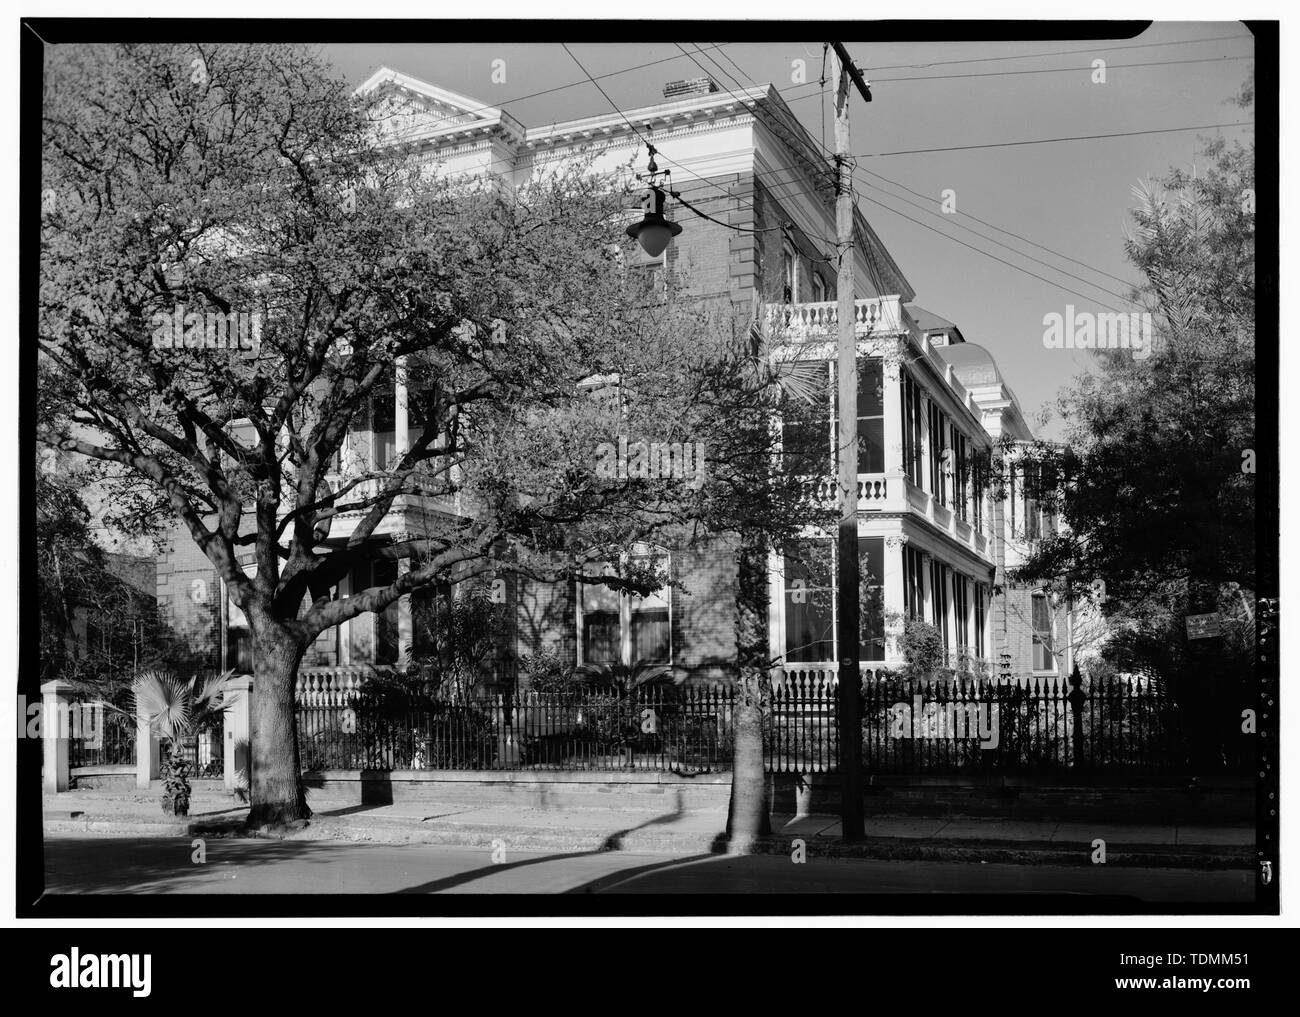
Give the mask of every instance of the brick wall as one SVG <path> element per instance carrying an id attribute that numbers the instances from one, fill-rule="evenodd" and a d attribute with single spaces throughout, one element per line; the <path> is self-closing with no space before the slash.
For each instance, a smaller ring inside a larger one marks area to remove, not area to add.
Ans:
<path id="1" fill-rule="evenodd" d="M 220 664 L 220 585 L 215 569 L 185 531 L 178 530 L 168 536 L 155 566 L 160 617 L 165 625 L 170 625 L 176 642 L 170 665 L 184 677 L 201 668 L 218 668 Z"/>
<path id="2" fill-rule="evenodd" d="M 735 641 L 736 563 L 733 548 L 721 544 L 708 550 L 674 555 L 674 576 L 684 587 L 673 591 L 672 633 L 675 663 L 687 671 L 689 680 L 698 682 L 729 681 L 734 678 Z"/>
<path id="3" fill-rule="evenodd" d="M 790 221 L 790 216 L 777 198 L 760 180 L 754 189 L 758 228 L 765 231 L 749 235 L 757 238 L 756 253 L 756 276 L 764 302 L 780 303 L 783 297 L 782 251 L 786 242 L 793 246 L 797 255 L 798 302 L 809 302 L 813 300 L 812 278 L 815 273 L 825 286 L 825 300 L 835 300 L 837 278 L 835 265 L 825 263 L 826 256 L 834 252 L 819 249 L 822 239 L 834 239 L 830 237 L 809 237 L 796 230 L 770 229 Z"/>
<path id="4" fill-rule="evenodd" d="M 521 578 L 517 580 L 515 651 L 517 657 L 533 654 L 544 648 L 558 651 L 562 660 L 571 665 L 577 664 L 576 597 L 573 583 L 545 583 Z"/>
<path id="5" fill-rule="evenodd" d="M 698 217 L 683 207 L 669 208 L 669 216 L 683 223 L 684 230 L 670 245 L 668 258 L 671 271 L 680 278 L 688 292 L 702 296 L 729 296 L 737 305 L 747 309 L 755 279 L 755 234 L 739 232 Z M 703 180 L 676 181 L 674 185 L 685 200 L 712 217 L 735 226 L 753 227 L 753 173 L 717 175 Z"/>
<path id="6" fill-rule="evenodd" d="M 1002 653 L 1010 653 L 1012 673 L 1018 676 L 1032 676 L 1034 672 L 1033 658 L 1032 597 L 1034 587 L 1027 584 L 1006 583 L 999 597 L 995 599 L 993 622 L 993 661 L 996 665 Z M 1058 619 L 1057 642 L 1063 644 L 1065 633 L 1060 627 L 1064 622 Z M 1002 615 L 1005 611 L 1005 627 Z"/>

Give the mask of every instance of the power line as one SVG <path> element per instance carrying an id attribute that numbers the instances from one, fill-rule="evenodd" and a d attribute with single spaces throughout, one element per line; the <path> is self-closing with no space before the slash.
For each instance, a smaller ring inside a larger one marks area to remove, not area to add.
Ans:
<path id="1" fill-rule="evenodd" d="M 912 68 L 923 69 L 929 67 L 968 63 L 978 63 L 1039 58 L 1048 56 L 1069 55 L 1102 51 L 1124 50 L 1138 48 L 1155 48 L 1180 45 L 1192 45 L 1222 41 L 1234 41 L 1253 42 L 1253 36 L 1238 36 L 1234 35 L 1190 40 L 1181 40 L 1152 43 L 1113 45 L 1104 45 L 1087 48 L 1039 53 L 928 62 L 923 64 L 878 65 L 871 70 L 908 69 Z"/>
<path id="2" fill-rule="evenodd" d="M 868 239 L 864 237 L 863 254 L 874 286 L 879 293 L 886 288 L 883 281 L 883 275 L 876 261 L 872 247 Z M 769 180 L 763 181 L 777 198 L 788 202 L 798 195 L 809 193 L 798 189 L 792 193 L 785 193 L 777 189 L 786 185 Z M 721 54 L 744 78 L 748 79 L 752 87 L 758 87 L 753 77 L 735 60 L 720 47 L 714 54 Z M 811 240 L 821 241 L 822 250 L 833 249 L 839 252 L 839 245 L 818 234 L 811 233 L 801 227 L 794 227 Z M 726 79 L 743 91 L 744 87 L 739 80 L 723 69 L 715 57 L 708 57 L 709 60 Z M 824 257 L 817 257 L 809 260 L 830 265 L 837 265 L 837 260 Z M 709 72 L 692 54 L 692 59 L 707 76 Z M 727 90 L 732 97 L 739 99 L 735 93 Z M 689 51 L 679 45 L 689 56 Z M 824 141 L 821 147 L 825 150 Z"/>
<path id="3" fill-rule="evenodd" d="M 932 80 L 946 80 L 964 78 L 1025 75 L 1047 73 L 1060 73 L 1086 71 L 1090 68 L 1077 67 L 1029 69 L 934 75 L 911 76 L 899 78 L 878 78 L 876 82 L 894 82 Z M 1209 58 L 1197 58 L 1169 61 L 1161 61 L 1106 65 L 1107 72 L 1114 69 L 1162 66 L 1254 59 L 1254 54 L 1249 55 L 1225 56 Z"/>
<path id="4" fill-rule="evenodd" d="M 1097 299 L 1053 281 L 980 248 L 913 218 L 882 202 L 863 195 L 865 199 L 880 207 L 913 223 L 1000 263 L 1049 285 L 1054 286 L 1087 300 Z M 1127 298 L 1114 293 L 1097 284 L 1035 258 L 967 227 L 961 226 L 982 239 L 999 245 L 1017 255 L 1042 265 L 1052 271 L 1083 283 L 1110 295 L 1129 302 Z M 619 115 L 633 132 L 653 150 L 653 146 L 650 141 L 630 120 L 572 52 L 567 45 L 562 43 L 563 47 L 571 58 Z M 739 227 L 726 223 L 700 211 L 690 203 L 681 198 L 680 194 L 674 191 L 669 191 L 675 198 L 694 213 L 705 219 L 734 230 L 746 232 L 759 232 L 767 230 Z M 1104 137 L 1125 136 L 1127 135 L 1111 135 L 1085 136 L 1067 139 L 1042 139 L 1038 141 L 1003 143 L 992 145 L 970 146 L 968 147 L 1000 147 L 1021 144 L 1028 144 L 1059 140 L 1084 140 L 1091 137 Z M 729 194 L 725 188 L 689 170 L 664 155 L 665 161 L 672 163 L 702 182 L 714 187 L 725 194 Z M 679 45 L 678 48 L 707 76 L 711 75 L 709 70 L 704 67 L 694 55 Z M 1208 129 L 1204 127 L 1192 127 L 1136 132 L 1127 132 L 1127 134 L 1166 133 L 1172 131 Z M 728 78 L 739 88 L 743 88 L 737 80 L 723 70 L 722 76 Z M 1119 309 L 1102 302 L 1102 306 L 1119 313 Z M 728 89 L 728 94 L 738 100 L 742 98 Z M 888 195 L 916 207 L 914 203 L 898 198 L 894 195 Z M 744 74 L 743 70 L 733 59 L 732 64 Z M 784 225 L 778 227 L 769 227 L 768 230 L 785 229 Z M 745 203 L 750 209 L 754 208 L 753 203 Z M 1211 126 L 1242 126 L 1240 125 L 1207 125 Z M 721 65 L 715 62 L 715 66 L 721 71 Z M 885 154 L 904 154 L 902 153 L 881 153 Z M 824 244 L 826 238 L 820 238 Z"/>
<path id="5" fill-rule="evenodd" d="M 1063 254 L 1012 231 L 980 218 L 968 212 L 959 212 L 958 214 L 997 231 L 1015 238 L 1025 243 L 1103 276 L 1125 285 L 1133 285 L 1130 281 L 1101 270 L 1087 263 Z M 922 194 L 896 181 L 862 167 L 859 170 L 924 200 L 934 200 L 929 196 Z"/>
<path id="6" fill-rule="evenodd" d="M 854 158 L 867 158 L 914 154 L 927 154 L 931 153 L 1020 146 L 1053 143 L 1149 135 L 1234 127 L 1254 127 L 1253 121 L 1192 126 L 1086 135 L 957 146 L 951 146 L 911 150 L 902 150 L 887 152 L 857 154 Z"/>
<path id="7" fill-rule="evenodd" d="M 1054 272 L 1098 290 L 1114 298 L 1131 304 L 1136 303 L 1124 294 L 1110 290 L 1104 286 L 1037 257 L 1020 250 L 995 238 L 982 233 L 960 222 L 953 222 L 958 228 L 963 229 L 984 241 L 994 244 L 1015 255 L 1042 266 L 1050 271 Z M 1066 261 L 1072 262 L 1097 273 L 1120 282 L 1125 285 L 1132 285 L 1129 281 L 1121 279 L 1108 273 L 1093 268 L 1087 264 L 1036 243 L 1011 232 L 999 228 L 989 223 L 983 223 L 991 228 L 996 229 L 1041 249 L 1054 256 Z M 770 181 L 765 181 L 778 197 L 788 200 L 793 196 L 777 189 L 793 181 Z M 869 250 L 870 245 L 867 245 L 868 250 L 864 252 L 868 255 L 868 260 L 874 277 L 873 281 L 879 289 L 881 283 L 877 267 L 874 262 L 874 258 L 869 256 L 874 253 Z M 715 65 L 716 69 L 721 72 L 723 76 L 729 80 L 739 88 L 743 88 L 740 82 L 722 68 L 720 63 L 714 58 L 709 58 L 711 63 Z M 752 77 L 746 73 L 742 67 L 723 50 L 717 51 L 724 57 L 744 76 L 753 81 Z M 871 175 L 899 187 L 926 200 L 926 195 L 921 195 L 904 186 L 877 174 L 872 173 Z M 932 214 L 937 214 L 930 209 L 894 195 L 888 195 L 920 210 Z M 693 61 L 707 76 L 711 72 L 692 56 Z M 956 238 L 939 230 L 934 230 L 942 235 L 961 242 Z M 965 245 L 984 253 L 993 256 L 986 251 L 971 245 Z M 889 210 L 899 214 L 896 209 L 881 205 Z M 683 47 L 678 47 L 683 49 L 683 53 L 690 53 Z M 864 180 L 870 188 L 875 186 Z M 808 192 L 796 191 L 796 194 Z M 1043 277 L 1034 275 L 1041 280 Z M 739 98 L 730 92 L 734 98 Z M 871 172 L 864 169 L 863 172 Z M 921 226 L 926 224 L 917 223 Z M 881 191 L 887 195 L 888 192 Z M 824 261 L 829 259 L 818 259 Z M 877 186 L 875 189 L 880 190 Z"/>
<path id="8" fill-rule="evenodd" d="M 869 196 L 864 195 L 864 199 L 898 216 L 985 256 L 1017 271 L 1087 300 L 1094 301 L 1106 308 L 1117 313 L 1126 313 L 1117 308 L 1044 277 L 975 246 L 913 218 Z"/>
<path id="9" fill-rule="evenodd" d="M 828 247 L 834 248 L 838 245 L 830 243 L 825 237 L 812 233 L 792 222 L 781 225 L 784 234 L 787 226 L 790 230 L 797 230 L 809 239 L 820 241 L 824 249 Z M 711 57 L 706 57 L 714 67 L 719 76 L 725 78 L 739 90 L 744 91 L 745 89 L 741 82 L 724 69 L 720 63 Z M 703 51 L 697 42 L 697 54 L 692 53 L 679 43 L 675 43 L 708 78 L 713 73 L 703 66 L 696 55 L 703 56 Z M 734 66 L 741 75 L 749 79 L 752 87 L 758 87 L 752 78 L 733 60 L 727 56 L 728 61 Z M 745 102 L 744 98 L 729 89 L 724 88 L 728 95 L 740 102 Z M 757 207 L 749 201 L 746 206 L 757 214 Z M 749 232 L 766 232 L 775 228 L 754 229 Z M 698 214 L 697 210 L 684 201 L 682 202 Z M 820 258 L 815 260 L 832 263 L 829 259 Z M 674 193 L 674 197 L 681 201 L 680 195 Z"/>
<path id="10" fill-rule="evenodd" d="M 725 192 L 724 188 L 689 170 L 657 151 L 649 138 L 638 129 L 569 48 L 567 44 L 562 42 L 562 46 L 574 62 L 634 133 L 646 144 L 652 155 L 659 154 L 668 162 L 694 177 Z M 735 231 L 755 233 L 783 229 L 784 226 L 761 228 L 749 228 L 726 223 L 700 211 L 680 196 L 678 192 L 669 190 L 670 194 L 683 205 L 701 217 Z M 682 52 L 690 56 L 683 48 Z"/>
<path id="11" fill-rule="evenodd" d="M 1003 248 L 1019 257 L 1024 258 L 1060 274 L 1092 287 L 1117 299 L 1130 303 L 1136 303 L 1127 296 L 1108 289 L 1103 286 L 1019 250 L 992 237 L 988 236 L 958 222 L 951 223 L 958 228 L 964 229 L 982 239 Z M 875 185 L 862 181 L 868 186 L 921 211 L 934 215 L 941 215 L 929 208 L 890 193 Z M 958 239 L 948 234 L 940 233 L 951 239 Z"/>
<path id="12" fill-rule="evenodd" d="M 1018 55 L 935 62 L 922 64 L 884 65 L 875 70 L 900 69 L 914 67 L 921 68 L 954 64 L 1025 59 L 1039 57 L 1121 49 L 1186 45 L 1219 41 L 1252 41 L 1249 36 L 1225 36 L 1174 42 L 1153 43 L 1128 46 L 1101 46 L 1091 50 L 1056 51 L 1051 53 Z M 678 54 L 634 65 L 594 76 L 598 80 L 624 75 L 638 70 L 681 59 Z M 517 103 L 587 84 L 590 78 L 579 80 L 511 98 L 505 102 Z M 725 53 L 725 47 L 736 43 L 719 43 L 707 44 L 694 43 L 702 51 L 716 51 Z M 485 104 L 479 107 L 463 111 L 471 114 L 499 108 L 501 104 Z M 451 118 L 450 116 L 433 123 L 435 127 Z M 728 60 L 737 66 L 729 56 Z"/>
<path id="13" fill-rule="evenodd" d="M 1018 234 L 968 213 L 959 213 L 965 217 L 1012 237 L 1062 260 L 1072 263 L 1127 286 L 1135 285 L 1129 280 L 1119 277 Z M 1132 302 L 1128 296 L 1109 290 L 1092 281 L 1034 257 L 994 238 L 989 237 L 954 220 L 955 225 L 1020 256 L 1088 285 L 1093 286 L 1119 299 Z M 932 197 L 913 190 L 905 185 L 859 166 L 858 171 L 868 174 L 926 201 L 932 201 Z M 933 215 L 939 215 L 931 209 L 891 194 L 895 198 Z M 863 183 L 870 187 L 874 186 L 864 179 Z"/>
<path id="14" fill-rule="evenodd" d="M 505 100 L 508 103 L 517 103 L 583 85 L 595 80 L 615 77 L 660 64 L 681 59 L 679 55 L 674 55 L 620 69 L 593 77 L 589 75 L 584 79 L 526 94 Z M 434 122 L 431 126 L 436 127 L 455 116 L 478 113 L 483 111 L 501 108 L 501 104 L 486 104 L 479 107 L 455 113 Z M 719 49 L 723 44 L 711 44 L 708 49 Z"/>
<path id="15" fill-rule="evenodd" d="M 1052 73 L 1086 73 L 1090 68 L 1079 66 L 954 74 L 880 78 L 872 79 L 874 84 L 921 81 Z M 1171 61 L 1163 61 L 1117 64 L 1108 64 L 1106 70 L 1174 65 L 1194 63 L 1218 62 L 1254 59 L 1252 55 L 1227 56 Z M 785 96 L 785 92 L 808 87 L 814 83 L 810 82 L 785 89 L 778 89 L 789 104 L 816 96 L 819 92 L 810 92 L 796 96 Z"/>

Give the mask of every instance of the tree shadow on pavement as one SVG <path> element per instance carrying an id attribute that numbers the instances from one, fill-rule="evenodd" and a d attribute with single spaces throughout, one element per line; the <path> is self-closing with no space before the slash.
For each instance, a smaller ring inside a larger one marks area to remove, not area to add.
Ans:
<path id="1" fill-rule="evenodd" d="M 195 862 L 194 837 L 47 837 L 44 844 L 45 889 L 48 894 L 141 894 L 178 892 L 204 893 L 203 885 L 194 883 L 196 875 L 212 878 L 228 863 L 242 869 L 288 861 L 329 864 L 331 842 L 260 839 L 213 838 L 205 842 L 206 862 Z"/>
<path id="2" fill-rule="evenodd" d="M 495 863 L 466 872 L 435 880 L 399 891 L 405 894 L 437 893 L 493 875 L 528 866 L 578 858 L 590 857 L 618 851 L 628 835 L 650 827 L 673 822 L 685 814 L 681 794 L 678 790 L 673 811 L 652 818 L 636 826 L 617 831 L 607 836 L 599 849 L 555 854 L 513 862 Z M 569 893 L 592 892 L 585 888 L 625 879 L 625 874 L 615 874 L 564 892 Z M 707 854 L 675 859 L 639 868 L 647 870 L 713 857 Z M 639 870 L 626 870 L 631 873 Z"/>

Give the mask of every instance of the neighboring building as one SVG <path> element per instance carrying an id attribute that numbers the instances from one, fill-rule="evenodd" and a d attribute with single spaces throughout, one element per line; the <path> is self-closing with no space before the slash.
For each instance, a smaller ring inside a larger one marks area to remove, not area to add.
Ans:
<path id="1" fill-rule="evenodd" d="M 990 505 L 995 566 L 993 596 L 989 617 L 989 660 L 999 672 L 1026 680 L 1068 676 L 1073 666 L 1077 649 L 1091 645 L 1104 636 L 1105 627 L 1093 605 L 1082 598 L 1067 602 L 1041 584 L 1018 582 L 1011 577 L 1027 560 L 1038 541 L 1057 535 L 1061 525 L 1054 513 L 1043 506 L 1035 496 L 1038 464 L 1017 454 L 1035 439 L 1014 394 L 1003 378 L 991 354 L 981 346 L 964 340 L 955 325 L 915 308 L 917 323 L 935 339 L 941 333 L 949 338 L 939 353 L 969 391 L 988 436 L 1002 449 L 1001 496 Z"/>
<path id="2" fill-rule="evenodd" d="M 700 88 L 655 106 L 527 129 L 506 112 L 383 67 L 358 89 L 381 103 L 385 133 L 433 173 L 487 175 L 518 184 L 547 163 L 593 153 L 595 169 L 642 168 L 645 144 L 631 125 L 652 138 L 682 197 L 715 218 L 755 232 L 738 232 L 669 207 L 686 228 L 658 259 L 641 259 L 634 268 L 684 277 L 688 296 L 727 297 L 741 310 L 760 306 L 786 338 L 782 356 L 827 365 L 825 474 L 808 476 L 810 498 L 834 498 L 832 383 L 837 325 L 833 164 L 771 86 L 732 92 Z M 1016 673 L 1028 673 L 1045 660 L 1009 605 L 1024 600 L 1001 576 L 1014 560 L 1017 519 L 1027 540 L 1035 509 L 1021 505 L 1003 513 L 982 476 L 971 468 L 1003 433 L 1031 437 L 1018 407 L 986 351 L 965 341 L 957 327 L 911 304 L 913 290 L 862 214 L 856 211 L 855 322 L 860 360 L 858 530 L 871 595 L 861 657 L 866 671 L 897 664 L 902 618 L 911 615 L 938 624 L 951 655 L 995 661 L 1010 652 Z M 727 542 L 702 550 L 629 548 L 627 553 L 663 555 L 676 587 L 642 599 L 600 587 L 508 581 L 505 599 L 511 619 L 508 649 L 491 666 L 496 682 L 509 683 L 518 657 L 549 646 L 570 663 L 663 661 L 697 681 L 730 677 L 735 648 L 736 561 Z M 837 657 L 832 536 L 808 532 L 806 554 L 772 563 L 770 650 L 790 670 L 834 673 Z M 304 665 L 322 667 L 388 663 L 429 652 L 427 621 L 457 594 L 447 587 L 406 597 L 379 617 L 363 616 L 321 636 Z M 177 624 L 183 614 L 203 630 L 227 666 L 250 667 L 245 625 L 202 555 L 179 533 L 159 565 L 159 594 Z M 391 394 L 377 400 L 370 421 L 350 436 L 345 459 L 378 467 L 408 447 L 408 396 L 399 373 Z M 419 531 L 426 514 L 472 512 L 471 506 L 404 499 L 389 514 L 375 536 Z M 338 595 L 394 578 L 400 565 L 377 560 L 340 583 Z M 330 540 L 346 539 L 349 520 L 337 518 Z"/>

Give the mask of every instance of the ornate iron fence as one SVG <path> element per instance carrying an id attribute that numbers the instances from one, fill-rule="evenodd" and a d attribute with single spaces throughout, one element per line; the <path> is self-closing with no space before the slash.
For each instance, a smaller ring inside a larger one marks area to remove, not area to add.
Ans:
<path id="1" fill-rule="evenodd" d="M 306 672 L 298 689 L 298 736 L 303 770 L 642 770 L 685 773 L 720 772 L 731 768 L 735 690 L 725 685 L 642 688 L 625 694 L 603 689 L 464 696 L 454 702 L 371 682 L 361 671 Z M 871 672 L 862 686 L 864 766 L 872 774 L 1153 774 L 1207 773 L 1206 758 L 1218 772 L 1244 772 L 1250 761 L 1246 744 L 1198 755 L 1194 732 L 1174 699 L 1153 682 L 1117 679 L 1083 684 L 1076 690 L 1060 679 L 1019 682 L 991 678 L 911 681 Z M 819 669 L 793 671 L 773 689 L 764 720 L 764 760 L 768 772 L 830 773 L 838 767 L 837 687 L 833 674 Z"/>
<path id="2" fill-rule="evenodd" d="M 136 720 L 134 715 L 96 701 L 77 699 L 70 704 L 70 708 L 81 711 L 80 727 L 69 740 L 69 768 L 76 769 L 106 766 L 119 766 L 136 765 Z"/>
<path id="3" fill-rule="evenodd" d="M 466 696 L 457 701 L 441 701 L 419 692 L 367 684 L 359 672 L 334 674 L 311 673 L 299 685 L 297 718 L 301 764 L 304 772 L 337 769 L 640 770 L 703 774 L 731 768 L 731 720 L 734 692 L 725 686 L 649 687 L 624 693 L 596 688 L 557 693 L 528 692 Z"/>
<path id="4" fill-rule="evenodd" d="M 224 726 L 219 723 L 212 728 L 190 735 L 180 740 L 179 754 L 190 763 L 190 778 L 218 778 L 224 775 Z"/>

